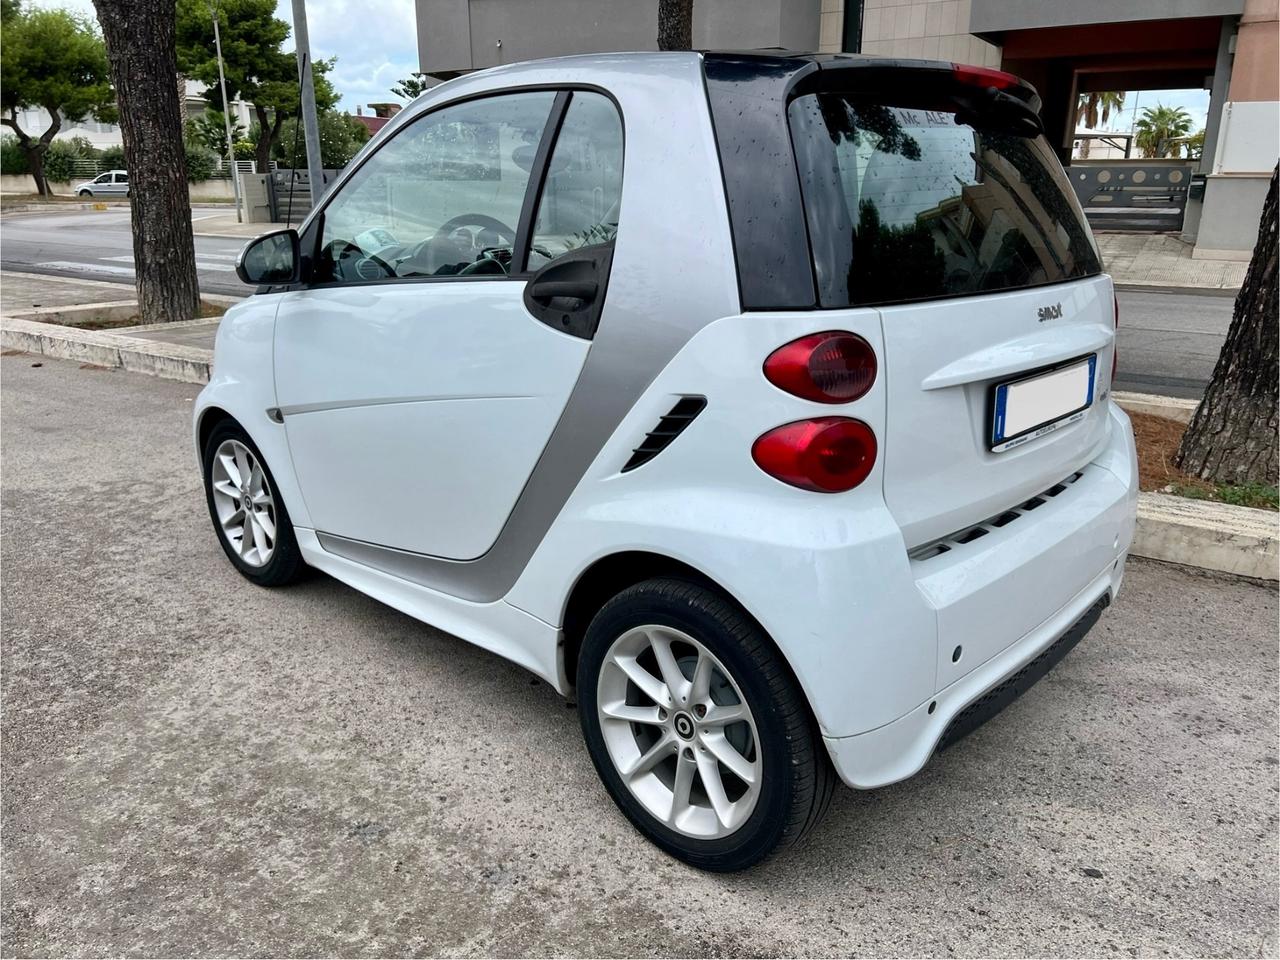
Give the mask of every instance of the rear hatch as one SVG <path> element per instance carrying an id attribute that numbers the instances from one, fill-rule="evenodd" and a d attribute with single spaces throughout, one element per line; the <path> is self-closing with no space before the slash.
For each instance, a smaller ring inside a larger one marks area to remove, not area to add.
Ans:
<path id="1" fill-rule="evenodd" d="M 1087 225 L 1056 157 L 1040 130 L 1034 91 L 1004 73 L 940 64 L 892 64 L 865 69 L 822 70 L 789 100 L 787 111 L 809 231 L 818 306 L 824 308 L 877 307 L 883 324 L 888 411 L 882 444 L 884 496 L 911 550 L 983 521 L 1061 482 L 1090 460 L 1106 440 L 1109 427 L 1105 406 L 1113 362 L 1114 302 Z"/>

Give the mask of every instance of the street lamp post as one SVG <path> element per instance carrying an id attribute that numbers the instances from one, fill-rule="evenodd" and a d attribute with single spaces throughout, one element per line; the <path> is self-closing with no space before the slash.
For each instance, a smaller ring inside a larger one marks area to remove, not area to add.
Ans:
<path id="1" fill-rule="evenodd" d="M 299 72 L 301 109 L 311 201 L 314 206 L 326 191 L 319 138 L 313 79 L 313 74 L 305 7 L 305 0 L 292 0 L 293 23 Z"/>
<path id="2" fill-rule="evenodd" d="M 228 157 L 233 188 L 234 201 L 236 209 L 237 222 L 243 222 L 239 184 L 234 152 L 234 144 L 232 140 L 231 105 L 228 97 L 221 49 L 218 10 L 216 6 L 213 11 L 213 25 L 220 86 L 224 109 L 223 113 Z"/>

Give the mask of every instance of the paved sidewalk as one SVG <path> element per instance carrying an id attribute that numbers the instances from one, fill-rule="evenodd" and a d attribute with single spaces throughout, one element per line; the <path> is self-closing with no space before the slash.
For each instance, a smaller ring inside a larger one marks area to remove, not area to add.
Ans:
<path id="1" fill-rule="evenodd" d="M 1104 267 L 1118 285 L 1177 288 L 1191 290 L 1205 289 L 1231 291 L 1240 289 L 1249 264 L 1243 261 L 1192 259 L 1193 246 L 1172 235 L 1107 232 L 1099 232 L 1095 235 L 1103 260 Z"/>
<path id="2" fill-rule="evenodd" d="M 287 228 L 285 223 L 260 223 L 238 222 L 234 210 L 224 213 L 204 213 L 193 211 L 192 221 L 193 233 L 202 236 L 240 237 L 251 238 L 270 232 Z M 290 225 L 297 227 L 303 217 L 299 216 Z"/>
<path id="3" fill-rule="evenodd" d="M 74 306 L 84 304 L 111 303 L 136 300 L 136 292 L 133 284 L 126 284 L 66 278 L 40 274 L 33 274 L 5 271 L 0 276 L 0 315 L 12 316 L 43 308 Z"/>

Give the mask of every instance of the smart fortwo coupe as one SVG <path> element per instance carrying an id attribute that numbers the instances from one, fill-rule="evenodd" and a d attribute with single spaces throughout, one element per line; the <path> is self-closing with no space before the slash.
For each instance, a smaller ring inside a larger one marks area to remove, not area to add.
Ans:
<path id="1" fill-rule="evenodd" d="M 901 781 L 1032 685 L 1086 633 L 1118 590 L 1135 523 L 1136 465 L 1130 423 L 1110 398 L 1116 318 L 1111 284 L 1039 118 L 1036 92 L 1007 73 L 946 63 L 835 56 L 670 53 L 597 55 L 507 66 L 455 79 L 418 98 L 369 143 L 300 227 L 253 240 L 237 268 L 257 294 L 228 311 L 218 331 L 213 378 L 196 403 L 194 431 L 214 525 L 230 561 L 255 584 L 280 586 L 313 566 L 396 608 L 519 663 L 577 701 L 587 747 L 608 792 L 639 831 L 668 853 L 712 871 L 744 868 L 803 835 L 823 814 L 837 778 L 860 789 Z"/>

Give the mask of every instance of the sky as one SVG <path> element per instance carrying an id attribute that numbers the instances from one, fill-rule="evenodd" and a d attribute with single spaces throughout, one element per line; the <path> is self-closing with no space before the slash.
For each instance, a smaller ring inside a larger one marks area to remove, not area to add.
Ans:
<path id="1" fill-rule="evenodd" d="M 1104 128 L 1114 132 L 1127 132 L 1131 130 L 1136 115 L 1140 117 L 1143 109 L 1159 105 L 1184 108 L 1193 118 L 1193 132 L 1205 128 L 1209 103 L 1209 91 L 1201 89 L 1185 90 L 1130 91 L 1125 94 L 1124 107 L 1119 116 L 1112 114 Z"/>
<path id="2" fill-rule="evenodd" d="M 396 100 L 389 89 L 418 68 L 415 0 L 379 0 L 365 3 L 358 0 L 306 0 L 307 18 L 313 58 L 321 59 L 336 55 L 338 60 L 331 78 L 341 97 L 339 108 L 353 114 L 357 105 Z M 1110 119 L 1106 128 L 1121 133 L 1131 129 L 1136 109 L 1159 104 L 1183 107 L 1193 116 L 1194 131 L 1205 127 L 1209 97 L 1208 90 L 1127 92 L 1122 115 Z M 71 8 L 95 18 L 91 0 L 27 0 L 34 5 Z M 277 0 L 277 16 L 292 25 L 292 0 Z M 292 50 L 292 39 L 285 45 Z"/>
<path id="3" fill-rule="evenodd" d="M 356 105 L 401 100 L 391 94 L 390 88 L 418 68 L 415 0 L 378 0 L 374 2 L 354 2 L 350 0 L 306 0 L 308 30 L 313 58 L 321 60 L 337 54 L 337 65 L 330 77 L 341 98 L 340 109 L 354 114 Z M 33 6 L 68 8 L 97 20 L 90 0 L 27 0 Z M 292 25 L 292 0 L 277 0 L 277 16 Z M 292 32 L 285 49 L 292 50 Z"/>

